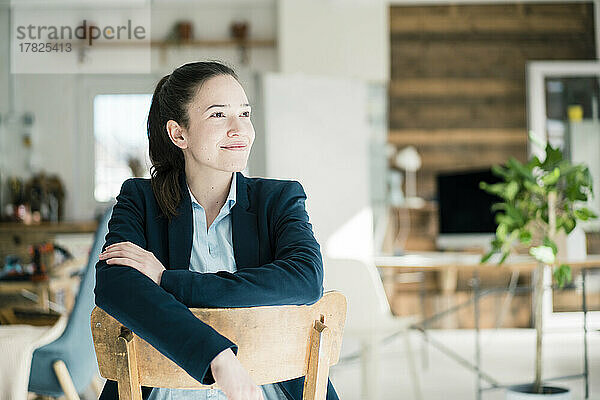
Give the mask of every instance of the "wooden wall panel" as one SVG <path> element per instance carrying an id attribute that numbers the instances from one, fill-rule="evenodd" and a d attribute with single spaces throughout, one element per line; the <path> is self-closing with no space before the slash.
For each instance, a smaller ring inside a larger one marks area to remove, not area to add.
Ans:
<path id="1" fill-rule="evenodd" d="M 514 79 L 524 83 L 525 63 L 529 60 L 547 60 L 578 59 L 593 50 L 594 43 L 567 35 L 559 37 L 538 37 L 530 36 L 525 40 L 516 40 L 509 37 L 485 37 L 477 36 L 470 38 L 465 35 L 462 39 L 449 36 L 430 38 L 391 36 L 391 70 L 392 84 L 396 79 L 409 78 L 462 78 Z M 551 53 L 549 50 L 549 42 L 557 44 Z"/>
<path id="2" fill-rule="evenodd" d="M 520 128 L 525 132 L 524 124 L 526 120 L 524 99 L 517 101 L 499 98 L 491 100 L 478 101 L 474 99 L 464 99 L 454 98 L 447 101 L 442 99 L 429 102 L 390 100 L 390 124 L 394 130 L 413 129 L 422 129 L 431 130 L 469 128 L 482 130 L 487 129 Z"/>
<path id="3" fill-rule="evenodd" d="M 423 166 L 418 175 L 418 194 L 428 200 L 435 199 L 435 177 L 438 172 L 483 167 L 503 162 L 511 156 L 524 161 L 527 155 L 525 72 L 526 62 L 530 60 L 582 60 L 596 58 L 592 2 L 584 3 L 458 5 L 434 6 L 394 6 L 390 7 L 391 77 L 389 92 L 389 142 L 401 147 L 414 144 L 422 156 Z"/>

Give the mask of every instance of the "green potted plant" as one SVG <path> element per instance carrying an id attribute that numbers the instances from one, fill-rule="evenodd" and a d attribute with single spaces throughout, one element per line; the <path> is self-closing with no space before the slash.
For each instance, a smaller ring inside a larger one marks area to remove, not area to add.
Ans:
<path id="1" fill-rule="evenodd" d="M 539 262 L 536 271 L 537 280 L 533 291 L 536 337 L 535 382 L 531 385 L 523 385 L 509 389 L 507 399 L 534 398 L 532 394 L 517 396 L 516 392 L 538 394 L 534 397 L 557 396 L 556 389 L 542 385 L 542 301 L 544 289 L 543 276 L 546 267 L 552 268 L 554 279 L 560 288 L 572 280 L 570 267 L 565 264 L 558 265 L 556 238 L 561 229 L 567 234 L 573 230 L 579 221 L 586 221 L 598 217 L 584 205 L 593 194 L 592 179 L 588 168 L 582 164 L 574 165 L 564 158 L 562 152 L 546 143 L 544 160 L 534 157 L 525 165 L 512 158 L 503 166 L 494 166 L 492 171 L 503 180 L 493 184 L 481 182 L 480 187 L 487 192 L 500 197 L 502 201 L 495 204 L 491 210 L 497 211 L 496 218 L 497 228 L 495 237 L 491 243 L 491 250 L 482 257 L 481 263 L 488 261 L 492 255 L 500 253 L 499 265 L 503 263 L 516 246 L 526 246 L 530 254 Z M 561 398 L 569 398 L 568 390 Z"/>

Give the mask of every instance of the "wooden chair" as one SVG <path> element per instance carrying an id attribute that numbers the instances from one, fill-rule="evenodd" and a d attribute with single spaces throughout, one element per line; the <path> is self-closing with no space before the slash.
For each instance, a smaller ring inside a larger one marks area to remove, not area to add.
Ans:
<path id="1" fill-rule="evenodd" d="M 242 308 L 190 309 L 198 318 L 238 345 L 238 358 L 258 386 L 305 376 L 303 400 L 325 400 L 330 366 L 338 363 L 346 314 L 346 298 L 341 292 L 332 291 L 326 293 L 318 302 L 308 306 L 270 306 Z M 100 373 L 104 378 L 117 381 L 120 400 L 130 399 L 141 400 L 141 386 L 188 389 L 218 388 L 216 383 L 209 386 L 201 384 L 176 364 L 101 309 L 97 307 L 91 313 L 91 329 Z"/>

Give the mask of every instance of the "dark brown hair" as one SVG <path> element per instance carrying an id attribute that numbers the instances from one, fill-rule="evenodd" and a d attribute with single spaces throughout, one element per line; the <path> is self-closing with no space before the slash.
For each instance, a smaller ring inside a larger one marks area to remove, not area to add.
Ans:
<path id="1" fill-rule="evenodd" d="M 183 151 L 171 142 L 165 125 L 168 120 L 174 120 L 185 129 L 189 129 L 189 116 L 187 112 L 188 106 L 203 83 L 213 77 L 221 75 L 229 75 L 240 81 L 233 69 L 217 61 L 185 63 L 170 74 L 163 77 L 158 83 L 154 92 L 147 120 L 147 131 L 149 142 L 149 154 L 152 165 L 150 169 L 152 190 L 162 212 L 169 220 L 177 214 L 177 208 L 181 200 L 181 189 L 179 183 L 179 177 L 185 167 Z"/>

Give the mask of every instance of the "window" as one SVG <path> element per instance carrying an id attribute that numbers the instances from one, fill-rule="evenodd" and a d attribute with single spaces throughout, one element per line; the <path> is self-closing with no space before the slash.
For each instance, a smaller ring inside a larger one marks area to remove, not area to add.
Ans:
<path id="1" fill-rule="evenodd" d="M 95 149 L 95 187 L 94 194 L 96 201 L 105 202 L 117 196 L 124 180 L 130 177 L 150 177 L 150 162 L 148 154 L 148 142 L 146 125 L 147 117 L 152 98 L 152 94 L 104 94 L 95 96 L 93 104 Z"/>

